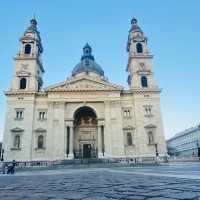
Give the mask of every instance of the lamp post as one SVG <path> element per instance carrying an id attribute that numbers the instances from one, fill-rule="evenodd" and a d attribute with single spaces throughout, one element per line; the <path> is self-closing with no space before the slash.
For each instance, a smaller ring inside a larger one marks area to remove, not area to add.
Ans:
<path id="1" fill-rule="evenodd" d="M 4 150 L 5 149 L 2 149 L 1 156 L 1 161 L 4 161 L 4 156 L 3 158 Z"/>
<path id="2" fill-rule="evenodd" d="M 155 144 L 156 156 L 156 162 L 157 164 L 159 154 L 158 151 L 158 146 L 156 142 Z"/>
<path id="3" fill-rule="evenodd" d="M 196 144 L 197 146 L 197 155 L 199 159 L 200 157 L 200 148 L 198 140 Z"/>
<path id="4" fill-rule="evenodd" d="M 158 144 L 155 144 L 156 156 L 157 158 L 159 155 L 157 145 Z"/>

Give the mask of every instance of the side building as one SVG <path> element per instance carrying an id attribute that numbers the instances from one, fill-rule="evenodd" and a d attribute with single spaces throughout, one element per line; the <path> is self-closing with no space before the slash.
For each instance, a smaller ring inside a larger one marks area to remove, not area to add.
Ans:
<path id="1" fill-rule="evenodd" d="M 1 151 L 3 151 L 2 146 L 2 142 L 0 142 L 0 160 L 4 159 L 3 158 L 2 156 L 3 152 Z"/>
<path id="2" fill-rule="evenodd" d="M 167 141 L 168 152 L 170 155 L 177 156 L 191 156 L 200 157 L 200 124 L 196 126 L 185 130 L 179 133 L 175 134 L 175 136 L 168 140 Z"/>

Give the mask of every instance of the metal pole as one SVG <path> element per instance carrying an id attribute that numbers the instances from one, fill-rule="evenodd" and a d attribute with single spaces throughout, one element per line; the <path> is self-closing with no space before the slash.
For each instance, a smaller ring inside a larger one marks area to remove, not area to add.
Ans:
<path id="1" fill-rule="evenodd" d="M 2 149 L 1 160 L 2 161 L 4 161 L 4 156 L 3 158 L 4 153 L 4 149 Z"/>

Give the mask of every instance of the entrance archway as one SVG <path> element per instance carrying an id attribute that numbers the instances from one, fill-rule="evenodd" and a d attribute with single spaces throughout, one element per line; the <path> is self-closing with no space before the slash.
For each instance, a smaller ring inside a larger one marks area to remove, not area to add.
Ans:
<path id="1" fill-rule="evenodd" d="M 78 109 L 74 114 L 74 154 L 75 158 L 96 158 L 97 156 L 97 145 L 98 147 L 97 140 L 97 117 L 96 113 L 92 108 L 87 106 L 83 106 Z"/>

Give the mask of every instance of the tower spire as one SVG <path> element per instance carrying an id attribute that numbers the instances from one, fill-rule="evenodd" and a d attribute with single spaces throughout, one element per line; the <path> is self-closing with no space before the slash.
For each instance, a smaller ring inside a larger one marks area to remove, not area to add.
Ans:
<path id="1" fill-rule="evenodd" d="M 19 52 L 15 58 L 16 66 L 16 72 L 18 72 L 14 75 L 12 87 L 13 90 L 21 90 L 21 89 L 29 91 L 39 91 L 41 88 L 43 83 L 42 76 L 44 72 L 44 69 L 41 60 L 41 55 L 43 51 L 43 49 L 39 31 L 37 29 L 37 22 L 34 15 L 34 17 L 30 20 L 30 24 L 28 27 L 25 31 L 23 35 L 20 39 L 20 47 Z M 20 86 L 23 85 L 23 87 Z"/>

